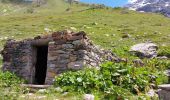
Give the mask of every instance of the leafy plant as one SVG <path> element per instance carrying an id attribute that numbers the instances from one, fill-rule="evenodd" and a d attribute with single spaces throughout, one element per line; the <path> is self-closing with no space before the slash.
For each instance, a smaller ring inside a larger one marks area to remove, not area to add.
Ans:
<path id="1" fill-rule="evenodd" d="M 100 71 L 105 79 L 106 80 L 111 80 L 112 84 L 119 86 L 122 86 L 120 87 L 125 88 L 129 90 L 134 93 L 143 92 L 145 89 L 149 84 L 149 80 L 148 73 L 146 74 L 147 73 L 143 74 L 145 73 L 137 74 L 136 71 L 137 69 L 135 67 L 125 64 L 114 64 L 111 62 L 107 62 L 109 63 L 106 63 L 101 66 L 101 70 Z"/>
<path id="2" fill-rule="evenodd" d="M 20 85 L 23 81 L 24 80 L 22 80 L 14 74 L 13 74 L 9 72 L 4 72 L 0 71 L 0 99 L 3 100 L 16 100 L 21 92 L 25 90 L 21 88 Z"/>
<path id="3" fill-rule="evenodd" d="M 17 85 L 22 82 L 19 77 L 16 76 L 16 75 L 9 72 L 0 72 L 0 84 L 1 82 L 0 87 L 12 87 L 13 85 Z"/>
<path id="4" fill-rule="evenodd" d="M 89 68 L 75 72 L 71 72 L 71 71 L 64 73 L 59 76 L 56 77 L 55 80 L 54 86 L 58 86 L 63 88 L 64 91 L 75 91 L 81 93 L 93 93 L 94 91 L 98 91 L 102 92 L 108 96 L 105 97 L 109 97 L 114 95 L 117 99 L 117 97 L 121 97 L 125 98 L 127 95 L 132 93 L 135 94 L 140 94 L 142 91 L 144 94 L 149 87 L 151 82 L 152 83 L 157 85 L 158 83 L 159 85 L 158 81 L 164 81 L 159 79 L 163 78 L 162 79 L 166 77 L 165 75 L 160 75 L 158 71 L 159 70 L 151 71 L 147 71 L 148 69 L 151 70 L 149 67 L 137 68 L 129 64 L 125 63 L 118 63 L 108 62 L 103 64 L 102 64 L 99 70 Z"/>

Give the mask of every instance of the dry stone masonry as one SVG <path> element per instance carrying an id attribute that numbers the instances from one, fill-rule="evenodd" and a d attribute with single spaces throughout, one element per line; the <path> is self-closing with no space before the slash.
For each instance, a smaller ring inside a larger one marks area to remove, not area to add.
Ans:
<path id="1" fill-rule="evenodd" d="M 86 33 L 82 31 L 77 33 L 68 30 L 64 30 L 64 31 L 53 32 L 52 34 L 42 35 L 44 36 L 38 36 L 33 39 L 26 39 L 21 41 L 9 40 L 8 40 L 1 53 L 2 53 L 3 59 L 3 70 L 6 71 L 10 71 L 17 74 L 17 75 L 22 77 L 28 81 L 28 83 L 33 84 L 52 84 L 53 82 L 54 77 L 63 72 L 69 70 L 77 70 L 81 69 L 85 66 L 98 67 L 102 62 L 106 60 L 119 62 L 121 60 L 115 55 L 109 51 L 103 50 L 96 46 L 92 44 L 92 43 L 86 35 Z M 46 55 L 44 54 L 47 53 Z"/>

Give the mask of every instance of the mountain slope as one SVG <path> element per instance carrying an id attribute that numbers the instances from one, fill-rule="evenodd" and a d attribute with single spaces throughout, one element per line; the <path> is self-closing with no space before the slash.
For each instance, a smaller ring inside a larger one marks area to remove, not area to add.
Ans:
<path id="1" fill-rule="evenodd" d="M 114 9 L 110 8 L 108 9 L 95 9 L 87 10 L 76 12 L 64 12 L 60 14 L 56 13 L 55 12 L 46 14 L 43 12 L 38 13 L 34 14 L 22 14 L 10 16 L 0 16 L 0 34 L 1 38 L 0 39 L 1 46 L 2 48 L 4 42 L 9 38 L 11 38 L 19 40 L 39 35 L 44 32 L 44 29 L 47 28 L 54 30 L 72 29 L 72 27 L 76 28 L 77 31 L 82 30 L 86 31 L 87 32 L 89 37 L 97 44 L 103 46 L 101 47 L 110 48 L 122 56 L 124 52 L 124 48 L 126 50 L 131 46 L 134 44 L 147 41 L 150 40 L 158 44 L 161 48 L 165 48 L 170 47 L 169 29 L 170 25 L 170 19 L 160 15 L 155 14 L 141 13 L 126 10 L 122 9 Z M 123 36 L 127 34 L 131 36 L 127 38 L 122 38 Z"/>
<path id="2" fill-rule="evenodd" d="M 0 16 L 0 50 L 2 47 L 6 40 L 10 38 L 19 40 L 39 35 L 44 32 L 44 29 L 47 28 L 54 30 L 72 29 L 76 28 L 76 32 L 77 31 L 83 30 L 87 32 L 89 37 L 97 44 L 103 47 L 111 49 L 121 55 L 124 55 L 124 49 L 127 50 L 132 45 L 137 43 L 144 42 L 150 40 L 158 44 L 161 49 L 159 50 L 162 52 L 169 50 L 170 44 L 170 28 L 169 30 L 170 24 L 170 19 L 160 15 L 156 14 L 145 13 L 141 13 L 124 9 L 112 8 L 107 8 L 93 9 L 93 6 L 89 6 L 82 4 L 74 4 L 70 7 L 70 11 L 66 11 L 66 9 L 70 5 L 65 4 L 58 6 L 56 1 L 49 0 L 49 3 L 40 7 L 36 8 L 34 13 L 13 13 L 10 15 Z M 121 38 L 128 34 L 128 38 Z M 60 6 L 64 6 L 64 7 L 59 10 Z"/>
<path id="3" fill-rule="evenodd" d="M 168 17 L 170 17 L 170 0 L 136 0 L 136 1 L 129 3 L 131 4 L 126 5 L 126 7 L 128 7 L 130 9 L 139 11 L 152 12 L 162 13 L 164 15 Z"/>

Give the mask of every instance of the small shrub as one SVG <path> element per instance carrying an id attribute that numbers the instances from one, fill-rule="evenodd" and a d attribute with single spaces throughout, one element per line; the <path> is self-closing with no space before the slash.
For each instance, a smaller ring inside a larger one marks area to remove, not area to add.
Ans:
<path id="1" fill-rule="evenodd" d="M 21 92 L 22 92 L 23 89 L 20 87 L 20 85 L 23 81 L 14 74 L 13 74 L 9 72 L 4 72 L 0 71 L 0 100 L 16 100 Z"/>
<path id="2" fill-rule="evenodd" d="M 9 72 L 0 72 L 0 87 L 12 87 L 12 86 L 20 84 L 22 82 L 21 79 L 16 76 L 16 75 Z"/>

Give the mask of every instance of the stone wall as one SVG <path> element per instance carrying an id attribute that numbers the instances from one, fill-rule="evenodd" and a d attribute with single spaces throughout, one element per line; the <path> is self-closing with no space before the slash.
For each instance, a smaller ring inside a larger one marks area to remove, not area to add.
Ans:
<path id="1" fill-rule="evenodd" d="M 31 59 L 32 55 L 30 43 L 26 41 L 18 42 L 12 40 L 8 40 L 10 41 L 7 41 L 7 43 L 4 48 L 4 51 L 2 52 L 3 56 L 3 65 L 2 69 L 5 71 L 10 71 L 14 73 L 17 73 L 18 76 L 22 76 L 23 77 L 27 80 L 30 81 L 31 71 Z"/>
<path id="2" fill-rule="evenodd" d="M 120 59 L 113 54 L 113 53 L 109 51 L 103 50 L 93 44 L 87 37 L 85 32 L 80 32 L 76 33 L 66 30 L 64 31 L 54 32 L 54 33 L 46 35 L 40 36 L 38 36 L 33 39 L 29 39 L 21 41 L 19 41 L 9 40 L 6 44 L 3 51 L 2 52 L 4 65 L 3 63 L 3 70 L 5 71 L 7 70 L 16 73 L 17 75 L 22 77 L 26 79 L 29 83 L 33 83 L 35 72 L 35 61 L 36 57 L 34 53 L 36 52 L 34 47 L 38 45 L 48 45 L 48 56 L 47 65 L 46 84 L 52 84 L 54 77 L 59 74 L 65 71 L 70 70 L 78 70 L 83 68 L 84 66 L 99 67 L 100 64 L 106 60 L 113 61 L 120 61 Z"/>

